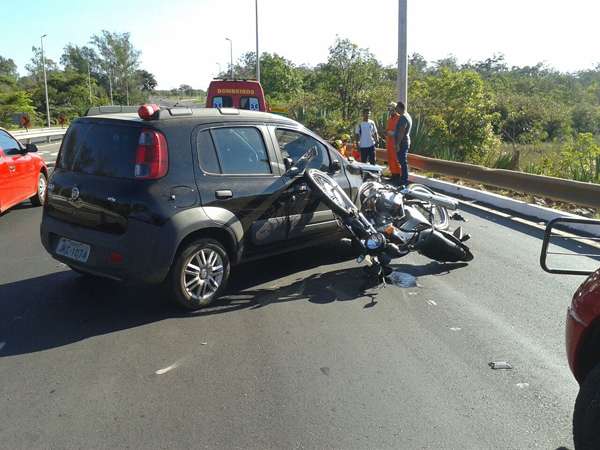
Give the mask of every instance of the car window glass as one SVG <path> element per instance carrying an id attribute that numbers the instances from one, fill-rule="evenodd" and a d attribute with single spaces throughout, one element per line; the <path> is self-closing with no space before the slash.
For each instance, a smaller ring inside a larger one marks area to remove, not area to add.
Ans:
<path id="1" fill-rule="evenodd" d="M 232 98 L 229 96 L 215 96 L 217 97 L 213 97 L 212 104 L 214 108 L 231 107 L 233 106 Z"/>
<path id="2" fill-rule="evenodd" d="M 20 151 L 20 147 L 17 141 L 11 137 L 6 133 L 0 130 L 0 147 L 3 151 L 5 155 L 9 156 L 10 155 L 17 155 Z"/>
<path id="3" fill-rule="evenodd" d="M 62 144 L 57 164 L 58 168 L 92 175 L 122 178 L 133 178 L 136 151 L 139 139 L 140 129 L 136 127 L 118 126 L 106 124 L 98 124 L 76 123 L 71 126 Z"/>
<path id="4" fill-rule="evenodd" d="M 329 157 L 325 146 L 312 137 L 296 131 L 277 128 L 275 132 L 278 143 L 283 157 L 285 158 L 289 157 L 295 162 L 312 147 L 317 147 L 317 156 L 309 163 L 308 168 L 315 168 L 327 172 L 329 169 Z"/>
<path id="5" fill-rule="evenodd" d="M 216 148 L 219 162 L 223 174 L 271 174 L 271 169 L 265 145 L 258 129 L 251 127 L 234 127 L 230 128 L 218 128 L 212 130 L 213 141 Z"/>
<path id="6" fill-rule="evenodd" d="M 198 158 L 201 169 L 205 172 L 218 174 L 216 173 L 221 173 L 214 145 L 209 131 L 203 131 L 198 134 L 197 141 L 197 146 Z"/>
<path id="7" fill-rule="evenodd" d="M 257 111 L 259 110 L 259 102 L 258 98 L 254 97 L 241 97 L 240 100 L 240 109 L 252 110 Z"/>

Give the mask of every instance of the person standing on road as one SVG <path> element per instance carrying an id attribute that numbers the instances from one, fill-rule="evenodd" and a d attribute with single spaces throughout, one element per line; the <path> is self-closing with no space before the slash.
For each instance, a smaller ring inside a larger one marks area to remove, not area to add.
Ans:
<path id="1" fill-rule="evenodd" d="M 406 110 L 406 108 L 403 102 L 397 102 L 396 111 L 399 116 L 394 135 L 397 157 L 399 163 L 402 171 L 400 182 L 401 186 L 406 186 L 408 183 L 408 163 L 407 158 L 411 143 L 410 138 L 410 133 L 412 125 L 412 119 Z"/>
<path id="2" fill-rule="evenodd" d="M 370 119 L 370 109 L 363 109 L 363 121 L 356 126 L 355 132 L 357 144 L 360 150 L 361 158 L 361 162 L 368 162 L 375 165 L 375 146 L 379 138 L 376 126 L 373 120 Z"/>
<path id="3" fill-rule="evenodd" d="M 398 164 L 396 147 L 395 142 L 394 135 L 397 123 L 400 117 L 396 110 L 397 103 L 391 102 L 388 106 L 388 113 L 389 115 L 386 130 L 386 145 L 388 160 L 388 167 L 392 175 L 391 180 L 392 184 L 399 184 L 401 171 Z"/>

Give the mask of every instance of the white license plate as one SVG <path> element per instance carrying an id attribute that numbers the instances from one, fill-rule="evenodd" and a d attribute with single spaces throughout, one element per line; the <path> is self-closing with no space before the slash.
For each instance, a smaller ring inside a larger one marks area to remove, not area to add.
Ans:
<path id="1" fill-rule="evenodd" d="M 64 238 L 60 238 L 56 250 L 56 254 L 81 262 L 87 262 L 89 256 L 90 250 L 90 245 Z"/>

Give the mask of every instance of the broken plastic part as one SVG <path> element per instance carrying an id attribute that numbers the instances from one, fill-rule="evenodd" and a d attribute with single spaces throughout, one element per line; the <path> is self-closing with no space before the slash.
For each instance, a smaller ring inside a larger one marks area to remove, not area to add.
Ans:
<path id="1" fill-rule="evenodd" d="M 417 281 L 415 277 L 407 273 L 403 273 L 398 271 L 393 271 L 388 277 L 389 281 L 396 286 L 404 288 L 417 287 Z"/>
<path id="2" fill-rule="evenodd" d="M 493 361 L 495 362 L 490 362 L 488 365 L 494 370 L 508 370 L 513 368 L 512 365 L 505 361 Z"/>

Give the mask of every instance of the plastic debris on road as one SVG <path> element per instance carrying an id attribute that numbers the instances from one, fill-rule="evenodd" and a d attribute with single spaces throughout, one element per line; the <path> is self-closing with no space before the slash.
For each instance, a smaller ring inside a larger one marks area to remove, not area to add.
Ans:
<path id="1" fill-rule="evenodd" d="M 490 362 L 488 365 L 494 370 L 508 370 L 513 368 L 512 365 L 505 361 L 493 361 L 495 362 Z"/>
<path id="2" fill-rule="evenodd" d="M 517 383 L 516 386 L 521 389 L 525 389 L 525 388 L 529 387 L 529 383 Z"/>
<path id="3" fill-rule="evenodd" d="M 180 363 L 178 362 L 175 363 L 162 369 L 157 370 L 155 373 L 157 375 L 162 375 L 178 367 Z"/>
<path id="4" fill-rule="evenodd" d="M 417 279 L 412 275 L 405 273 L 397 271 L 393 271 L 388 277 L 390 283 L 398 287 L 405 288 L 417 287 Z"/>
<path id="5" fill-rule="evenodd" d="M 461 328 L 459 327 L 450 327 L 450 330 L 453 331 L 461 331 Z"/>

